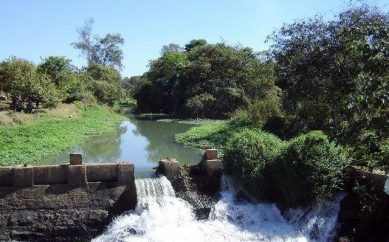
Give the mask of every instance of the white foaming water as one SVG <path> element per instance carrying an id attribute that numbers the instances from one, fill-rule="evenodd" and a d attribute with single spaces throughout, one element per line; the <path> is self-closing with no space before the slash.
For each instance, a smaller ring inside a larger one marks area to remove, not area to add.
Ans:
<path id="1" fill-rule="evenodd" d="M 285 218 L 281 215 L 280 211 L 274 204 L 264 203 L 237 203 L 235 199 L 234 186 L 230 178 L 222 177 L 222 186 L 221 199 L 217 203 L 208 220 L 196 220 L 191 205 L 176 196 L 170 182 L 164 177 L 156 178 L 136 179 L 138 206 L 135 211 L 120 216 L 113 221 L 105 233 L 92 241 L 175 241 L 180 242 L 187 241 L 206 242 L 225 241 L 237 242 L 242 241 L 331 241 L 334 231 L 339 206 L 340 196 L 333 200 L 318 205 L 308 210 L 298 209 L 288 211 Z"/>

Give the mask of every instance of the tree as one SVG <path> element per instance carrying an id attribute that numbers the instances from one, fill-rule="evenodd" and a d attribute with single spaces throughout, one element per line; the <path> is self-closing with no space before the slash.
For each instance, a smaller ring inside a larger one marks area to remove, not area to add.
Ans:
<path id="1" fill-rule="evenodd" d="M 122 67 L 123 52 L 121 47 L 124 43 L 124 39 L 122 38 L 120 34 L 107 34 L 102 38 L 98 36 L 92 37 L 92 26 L 94 21 L 92 18 L 87 20 L 83 28 L 78 29 L 79 37 L 79 41 L 72 43 L 73 47 L 77 49 L 81 50 L 82 54 L 87 58 L 88 65 L 99 64 L 119 69 L 123 68 Z"/>
<path id="2" fill-rule="evenodd" d="M 54 85 L 50 83 L 50 80 L 47 75 L 38 73 L 34 64 L 26 60 L 13 57 L 1 63 L 0 74 L 0 80 L 3 86 L 4 90 L 10 94 L 13 101 L 33 101 L 37 103 L 37 107 L 42 101 L 47 106 L 55 106 L 59 100 L 57 91 Z"/>
<path id="3" fill-rule="evenodd" d="M 207 41 L 203 39 L 193 39 L 195 40 L 191 40 L 188 44 L 185 45 L 185 51 L 189 52 L 190 51 L 194 48 L 198 46 L 202 46 L 207 44 Z"/>
<path id="4" fill-rule="evenodd" d="M 94 64 L 85 69 L 85 73 L 87 77 L 88 88 L 90 89 L 99 102 L 106 103 L 112 106 L 116 100 L 117 101 L 121 99 L 123 95 L 122 88 L 121 78 L 120 74 L 116 69 L 102 65 L 98 64 Z"/>
<path id="5" fill-rule="evenodd" d="M 255 52 L 251 49 L 238 46 L 230 46 L 224 43 L 208 44 L 203 40 L 193 40 L 186 45 L 188 51 L 180 52 L 174 51 L 166 52 L 159 58 L 150 62 L 149 71 L 145 73 L 134 94 L 140 112 L 160 112 L 193 117 L 224 118 L 232 114 L 236 109 L 245 107 L 254 99 L 263 100 L 279 94 L 274 84 L 273 71 L 273 64 L 261 62 Z"/>
<path id="6" fill-rule="evenodd" d="M 319 18 L 315 18 L 286 25 L 277 33 L 272 36 L 272 56 L 276 64 L 277 85 L 283 90 L 284 94 L 283 104 L 285 109 L 297 124 L 302 124 L 300 131 L 321 129 L 352 149 L 352 156 L 356 161 L 374 164 L 385 162 L 381 159 L 388 156 L 387 150 L 383 144 L 387 143 L 389 131 L 387 120 L 389 111 L 388 100 L 389 92 L 387 87 L 389 64 L 389 16 L 376 9 L 364 7 L 347 10 L 340 14 L 337 19 L 326 22 Z"/>
<path id="7" fill-rule="evenodd" d="M 173 43 L 169 43 L 171 44 L 165 45 L 163 46 L 161 50 L 161 54 L 162 56 L 170 52 L 180 52 L 182 51 L 182 47 L 181 49 L 180 45 Z"/>
<path id="8" fill-rule="evenodd" d="M 76 72 L 75 67 L 71 65 L 71 60 L 61 56 L 50 56 L 43 59 L 42 62 L 38 65 L 37 70 L 39 74 L 47 75 L 58 90 L 60 94 L 62 101 L 68 102 L 72 102 L 76 100 L 82 100 L 84 95 L 84 85 L 82 80 Z"/>

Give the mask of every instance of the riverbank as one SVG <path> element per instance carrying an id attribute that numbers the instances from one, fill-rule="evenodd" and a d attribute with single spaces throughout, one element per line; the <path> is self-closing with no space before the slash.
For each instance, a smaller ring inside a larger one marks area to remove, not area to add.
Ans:
<path id="1" fill-rule="evenodd" d="M 0 128 L 0 147 L 3 147 L 0 151 L 0 166 L 30 163 L 28 164 L 35 164 L 45 157 L 52 156 L 58 153 L 84 141 L 88 136 L 114 132 L 117 125 L 125 117 L 113 112 L 110 108 L 103 106 L 78 103 L 74 105 L 70 104 L 69 105 L 61 104 L 60 109 L 48 110 L 47 112 L 35 114 L 11 114 L 22 121 L 3 124 Z"/>
<path id="2" fill-rule="evenodd" d="M 174 139 L 178 142 L 188 147 L 197 148 L 203 149 L 216 148 L 222 151 L 229 137 L 234 133 L 240 131 L 243 127 L 239 125 L 234 124 L 228 121 L 220 120 L 215 121 L 209 121 L 203 124 L 194 127 L 185 132 L 176 134 Z"/>

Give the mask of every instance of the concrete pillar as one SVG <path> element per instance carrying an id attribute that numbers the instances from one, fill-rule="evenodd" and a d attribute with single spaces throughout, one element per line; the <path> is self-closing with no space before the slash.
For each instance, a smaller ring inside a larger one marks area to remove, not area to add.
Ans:
<path id="1" fill-rule="evenodd" d="M 210 177 L 213 176 L 216 172 L 220 172 L 222 167 L 222 161 L 218 159 L 218 154 L 217 149 L 207 149 L 204 154 L 203 159 L 201 163 L 202 171 Z"/>
<path id="2" fill-rule="evenodd" d="M 69 155 L 70 165 L 82 165 L 82 154 L 78 153 L 73 153 Z"/>
<path id="3" fill-rule="evenodd" d="M 34 185 L 33 178 L 33 167 L 15 167 L 14 170 L 13 174 L 13 178 L 14 186 L 17 187 L 31 187 Z"/>
<path id="4" fill-rule="evenodd" d="M 164 159 L 160 161 L 159 160 L 158 172 L 165 175 L 166 176 L 168 180 L 172 181 L 180 176 L 179 175 L 179 174 L 181 166 L 180 165 L 178 161 L 174 159 Z"/>
<path id="5" fill-rule="evenodd" d="M 68 182 L 69 186 L 74 187 L 88 187 L 88 185 L 86 175 L 86 167 L 83 165 L 69 165 L 67 174 L 68 176 Z"/>
<path id="6" fill-rule="evenodd" d="M 218 156 L 217 149 L 207 149 L 205 152 L 204 158 L 206 159 L 204 160 L 214 160 L 218 159 Z"/>
<path id="7" fill-rule="evenodd" d="M 121 185 L 128 185 L 134 183 L 134 165 L 131 163 L 119 163 L 118 166 L 118 183 Z"/>
<path id="8" fill-rule="evenodd" d="M 206 174 L 210 177 L 211 177 L 216 173 L 221 171 L 222 165 L 222 161 L 218 159 L 215 159 L 211 160 L 207 160 L 203 161 L 203 168 Z"/>

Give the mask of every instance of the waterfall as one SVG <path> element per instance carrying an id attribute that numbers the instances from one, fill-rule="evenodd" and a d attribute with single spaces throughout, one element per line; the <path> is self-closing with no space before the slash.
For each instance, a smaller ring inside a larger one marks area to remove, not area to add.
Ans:
<path id="1" fill-rule="evenodd" d="M 174 191 L 169 181 L 165 177 L 155 178 L 136 179 L 138 205 L 136 209 L 118 217 L 111 223 L 104 234 L 93 240 L 94 242 L 105 241 L 194 241 L 198 242 L 205 241 L 229 241 L 233 242 L 242 241 L 331 241 L 334 232 L 341 196 L 337 196 L 332 200 L 322 203 L 308 209 L 294 209 L 289 211 L 283 216 L 275 204 L 261 203 L 237 202 L 235 198 L 235 185 L 229 177 L 222 177 L 222 186 L 221 197 L 213 210 L 209 220 L 196 220 L 189 203 L 175 196 Z"/>

